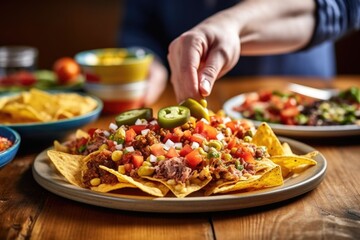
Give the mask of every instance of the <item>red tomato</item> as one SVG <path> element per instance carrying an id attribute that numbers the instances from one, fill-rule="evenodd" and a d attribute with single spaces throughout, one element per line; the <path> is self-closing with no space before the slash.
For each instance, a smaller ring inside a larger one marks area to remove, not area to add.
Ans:
<path id="1" fill-rule="evenodd" d="M 180 156 L 184 157 L 188 154 L 193 150 L 189 144 L 185 144 L 181 150 L 180 149 L 180 153 L 179 151 Z"/>
<path id="2" fill-rule="evenodd" d="M 74 59 L 69 57 L 65 57 L 61 58 L 54 62 L 53 69 L 58 78 L 59 83 L 62 84 L 66 84 L 74 82 L 76 80 L 80 73 L 80 67 Z"/>
<path id="3" fill-rule="evenodd" d="M 137 134 L 136 133 L 134 129 L 130 128 L 129 130 L 126 130 L 125 135 L 125 141 L 128 143 L 134 141 L 135 138 Z"/>
<path id="4" fill-rule="evenodd" d="M 141 131 L 147 128 L 147 125 L 133 125 L 129 127 L 134 130 L 136 133 L 137 134 L 141 134 Z"/>
<path id="5" fill-rule="evenodd" d="M 132 156 L 132 162 L 135 168 L 138 168 L 143 164 L 144 158 L 142 155 L 134 154 Z"/>
<path id="6" fill-rule="evenodd" d="M 160 143 L 156 143 L 152 145 L 151 144 L 150 149 L 151 153 L 156 156 L 160 156 L 160 155 L 164 156 L 166 153 L 167 152 L 163 149 L 163 145 Z"/>
<path id="7" fill-rule="evenodd" d="M 199 133 L 205 137 L 209 140 L 210 139 L 216 139 L 217 133 L 217 129 L 209 125 L 202 121 L 198 121 L 196 124 L 194 132 L 197 133 Z"/>
<path id="8" fill-rule="evenodd" d="M 187 165 L 193 169 L 200 164 L 203 160 L 202 156 L 199 151 L 200 150 L 196 149 L 194 150 L 185 156 L 185 158 Z"/>
<path id="9" fill-rule="evenodd" d="M 179 154 L 174 147 L 170 147 L 170 148 L 166 154 L 165 156 L 168 158 L 178 157 L 179 155 Z"/>

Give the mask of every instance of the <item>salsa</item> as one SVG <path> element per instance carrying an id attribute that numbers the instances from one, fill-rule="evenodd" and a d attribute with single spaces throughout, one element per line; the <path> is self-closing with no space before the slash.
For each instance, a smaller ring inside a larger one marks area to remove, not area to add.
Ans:
<path id="1" fill-rule="evenodd" d="M 8 139 L 4 137 L 0 136 L 0 152 L 2 152 L 6 150 L 11 147 L 13 143 Z"/>
<path id="2" fill-rule="evenodd" d="M 360 88 L 353 87 L 341 92 L 336 96 L 328 100 L 318 100 L 309 98 L 295 93 L 283 91 L 273 91 L 267 90 L 251 93 L 247 95 L 244 102 L 240 105 L 234 107 L 234 110 L 240 113 L 245 118 L 265 122 L 276 123 L 288 125 L 319 126 L 341 125 L 356 124 L 360 124 Z"/>

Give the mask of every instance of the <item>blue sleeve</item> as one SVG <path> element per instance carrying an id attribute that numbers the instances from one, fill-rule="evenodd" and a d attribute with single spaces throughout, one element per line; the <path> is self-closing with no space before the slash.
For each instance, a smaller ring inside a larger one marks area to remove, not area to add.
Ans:
<path id="1" fill-rule="evenodd" d="M 360 0 L 316 0 L 317 5 L 316 16 L 316 25 L 312 39 L 307 47 L 310 47 L 324 42 L 330 40 L 334 41 L 349 33 L 360 29 Z"/>
<path id="2" fill-rule="evenodd" d="M 163 40 L 160 33 L 161 29 L 161 23 L 157 11 L 159 11 L 158 1 L 140 0 L 128 0 L 123 2 L 123 18 L 122 16 L 117 42 L 119 47 L 125 47 L 138 46 L 147 48 L 163 59 L 165 57 L 166 59 L 166 52 L 164 52 L 164 47 Z"/>

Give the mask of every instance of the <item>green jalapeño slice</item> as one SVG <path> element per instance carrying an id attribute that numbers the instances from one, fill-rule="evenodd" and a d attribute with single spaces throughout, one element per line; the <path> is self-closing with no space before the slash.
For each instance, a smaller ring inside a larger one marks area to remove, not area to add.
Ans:
<path id="1" fill-rule="evenodd" d="M 184 106 L 190 109 L 191 115 L 199 120 L 202 118 L 203 118 L 209 121 L 210 119 L 208 109 L 206 108 L 207 104 L 205 99 L 201 100 L 201 103 L 191 98 L 189 98 L 180 103 L 181 106 Z"/>
<path id="2" fill-rule="evenodd" d="M 184 124 L 189 120 L 190 116 L 190 111 L 187 107 L 181 106 L 171 106 L 160 109 L 158 113 L 158 121 L 159 125 L 163 128 L 169 129 L 174 128 L 178 126 L 180 126 Z"/>
<path id="3" fill-rule="evenodd" d="M 139 119 L 144 119 L 148 120 L 152 119 L 153 115 L 153 112 L 151 108 L 143 108 L 139 109 L 136 109 L 130 110 L 123 112 L 115 117 L 115 121 L 118 126 L 125 125 L 131 125 L 135 124 L 136 120 Z"/>

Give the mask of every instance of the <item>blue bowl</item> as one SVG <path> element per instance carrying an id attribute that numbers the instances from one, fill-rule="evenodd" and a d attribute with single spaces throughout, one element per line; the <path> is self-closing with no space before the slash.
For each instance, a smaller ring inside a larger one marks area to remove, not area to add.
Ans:
<path id="1" fill-rule="evenodd" d="M 10 124 L 4 125 L 11 128 L 19 133 L 21 137 L 24 142 L 35 140 L 45 140 L 49 141 L 57 139 L 64 137 L 71 132 L 84 126 L 87 124 L 97 120 L 101 113 L 103 108 L 103 102 L 98 98 L 90 95 L 82 94 L 90 97 L 97 101 L 97 107 L 92 111 L 86 114 L 68 119 L 64 119 L 51 122 L 37 123 Z"/>
<path id="2" fill-rule="evenodd" d="M 12 129 L 8 127 L 2 126 L 0 126 L 0 136 L 9 139 L 13 144 L 11 147 L 4 151 L 0 152 L 0 167 L 2 167 L 8 163 L 13 160 L 17 153 L 20 145 L 21 140 L 20 136 L 17 132 Z"/>

